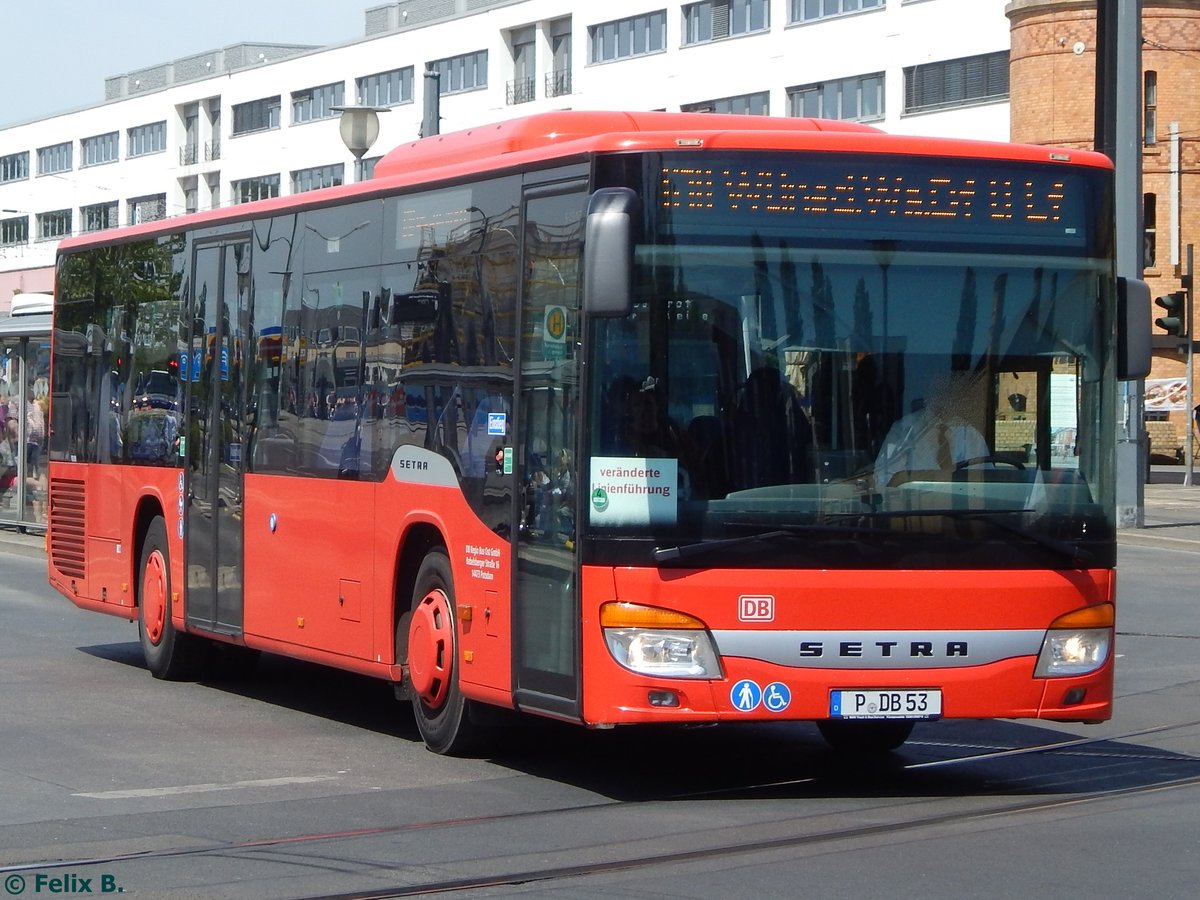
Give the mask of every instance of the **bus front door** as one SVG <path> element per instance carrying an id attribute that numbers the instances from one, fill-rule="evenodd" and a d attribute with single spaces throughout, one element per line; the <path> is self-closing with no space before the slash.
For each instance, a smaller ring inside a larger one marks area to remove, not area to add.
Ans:
<path id="1" fill-rule="evenodd" d="M 523 287 L 518 422 L 517 473 L 521 483 L 515 551 L 516 567 L 513 601 L 516 698 L 518 706 L 573 720 L 581 719 L 580 668 L 580 602 L 575 530 L 578 474 L 576 470 L 579 393 L 579 262 L 586 195 L 580 184 L 526 189 L 525 204 Z"/>
<path id="2" fill-rule="evenodd" d="M 195 253 L 190 337 L 187 352 L 187 412 L 186 457 L 188 473 L 185 550 L 187 598 L 185 610 L 188 626 L 220 634 L 240 635 L 243 625 L 243 493 L 242 488 L 245 411 L 242 356 L 247 344 L 248 298 L 250 245 L 244 241 L 199 246 Z"/>

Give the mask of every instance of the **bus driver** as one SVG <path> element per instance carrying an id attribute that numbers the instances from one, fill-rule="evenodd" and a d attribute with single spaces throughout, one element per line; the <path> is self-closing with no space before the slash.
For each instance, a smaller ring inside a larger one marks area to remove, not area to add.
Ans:
<path id="1" fill-rule="evenodd" d="M 975 387 L 974 381 L 965 373 L 948 373 L 932 379 L 927 392 L 928 398 L 914 401 L 914 410 L 893 424 L 886 435 L 874 467 L 876 486 L 888 486 L 901 473 L 926 472 L 948 473 L 974 460 L 987 460 L 991 452 L 980 431 L 964 417 L 962 410 L 973 408 L 965 400 Z"/>

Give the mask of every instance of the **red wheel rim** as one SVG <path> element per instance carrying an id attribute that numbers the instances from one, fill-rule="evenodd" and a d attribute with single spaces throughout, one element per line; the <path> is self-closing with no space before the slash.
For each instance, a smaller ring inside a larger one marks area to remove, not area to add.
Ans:
<path id="1" fill-rule="evenodd" d="M 453 627 L 448 598 L 439 588 L 429 592 L 420 602 L 413 613 L 409 631 L 409 675 L 411 686 L 426 705 L 435 709 L 443 705 L 448 692 L 452 668 Z"/>
<path id="2" fill-rule="evenodd" d="M 155 550 L 147 559 L 142 581 L 141 602 L 143 610 L 142 614 L 147 636 L 152 644 L 157 645 L 160 641 L 164 631 L 166 612 L 166 575 L 165 560 L 161 552 Z"/>

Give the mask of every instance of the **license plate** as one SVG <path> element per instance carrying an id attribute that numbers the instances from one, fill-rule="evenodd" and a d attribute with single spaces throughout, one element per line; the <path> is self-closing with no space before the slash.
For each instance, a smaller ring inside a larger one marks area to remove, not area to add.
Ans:
<path id="1" fill-rule="evenodd" d="M 942 699 L 941 690 L 883 689 L 849 690 L 832 690 L 830 698 L 830 718 L 879 719 L 883 718 L 922 719 L 938 718 L 941 714 Z"/>

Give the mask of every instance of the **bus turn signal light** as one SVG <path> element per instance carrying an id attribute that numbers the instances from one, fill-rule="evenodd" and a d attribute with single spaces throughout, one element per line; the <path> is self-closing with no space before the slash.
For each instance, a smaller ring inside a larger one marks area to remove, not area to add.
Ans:
<path id="1" fill-rule="evenodd" d="M 1095 605 L 1081 608 L 1060 616 L 1051 623 L 1050 629 L 1094 628 L 1113 627 L 1115 623 L 1115 611 L 1112 603 L 1102 603 Z"/>
<path id="2" fill-rule="evenodd" d="M 655 628 L 704 629 L 705 625 L 702 621 L 692 616 L 671 610 L 627 602 L 609 602 L 602 606 L 600 612 L 600 625 L 605 628 Z"/>

